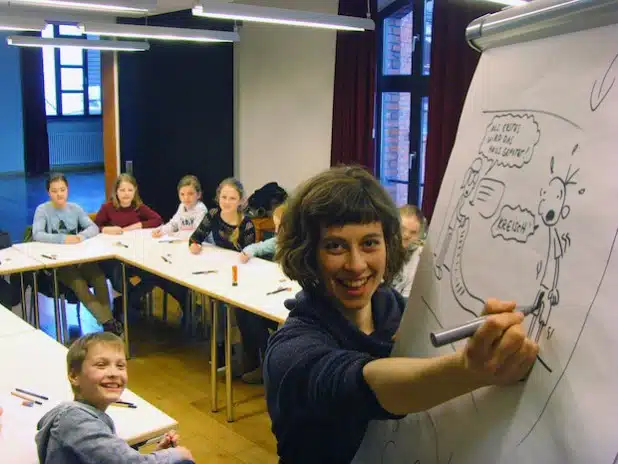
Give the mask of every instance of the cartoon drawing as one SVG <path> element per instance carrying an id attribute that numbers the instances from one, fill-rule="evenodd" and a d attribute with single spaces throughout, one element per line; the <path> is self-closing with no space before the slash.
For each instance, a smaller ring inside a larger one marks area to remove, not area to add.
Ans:
<path id="1" fill-rule="evenodd" d="M 567 249 L 572 242 L 568 233 L 561 235 L 557 228 L 558 223 L 570 214 L 570 206 L 566 204 L 568 186 L 577 184 L 573 179 L 579 170 L 571 171 L 571 165 L 565 177 L 557 176 L 552 177 L 547 186 L 541 189 L 538 213 L 547 229 L 548 233 L 548 247 L 545 259 L 539 263 L 537 270 L 540 277 L 540 288 L 537 294 L 537 299 L 542 291 L 544 295 L 539 310 L 534 313 L 527 335 L 538 342 L 543 334 L 544 328 L 548 325 L 552 309 L 559 304 L 560 295 L 558 286 L 561 262 Z M 552 157 L 550 165 L 551 174 L 554 174 L 554 158 Z M 578 144 L 573 148 L 572 155 L 578 150 Z"/>
<path id="2" fill-rule="evenodd" d="M 461 192 L 458 202 L 449 221 L 447 233 L 436 259 L 435 274 L 438 279 L 442 279 L 444 267 L 450 272 L 452 290 L 462 309 L 476 316 L 484 306 L 484 301 L 471 293 L 465 283 L 463 272 L 462 254 L 469 229 L 469 213 L 467 209 L 467 202 L 473 205 L 473 201 L 468 200 L 479 185 L 480 174 L 483 167 L 483 161 L 482 157 L 477 157 L 467 170 L 460 188 Z M 446 266 L 444 262 L 456 233 L 456 241 L 451 270 Z"/>

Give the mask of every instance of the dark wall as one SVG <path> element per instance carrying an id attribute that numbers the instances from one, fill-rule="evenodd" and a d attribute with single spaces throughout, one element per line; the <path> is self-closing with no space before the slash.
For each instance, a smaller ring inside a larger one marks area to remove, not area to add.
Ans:
<path id="1" fill-rule="evenodd" d="M 204 192 L 204 202 L 210 206 L 217 185 L 223 178 L 233 175 L 233 44 L 198 45 L 185 42 L 150 41 L 150 51 L 135 53 L 119 53 L 119 96 L 121 171 L 125 171 L 126 160 L 133 161 L 133 172 L 138 182 L 140 192 L 145 202 L 156 210 L 167 220 L 175 211 L 178 205 L 176 184 L 184 174 L 194 174 L 200 179 Z M 149 24 L 208 28 L 209 23 L 192 18 L 189 11 L 149 18 Z"/>

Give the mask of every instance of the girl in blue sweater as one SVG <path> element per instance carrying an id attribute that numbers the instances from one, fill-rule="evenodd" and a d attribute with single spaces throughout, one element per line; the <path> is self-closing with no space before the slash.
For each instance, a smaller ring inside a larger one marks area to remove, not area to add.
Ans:
<path id="1" fill-rule="evenodd" d="M 389 357 L 404 308 L 403 297 L 388 285 L 403 266 L 404 252 L 398 211 L 387 193 L 371 175 L 359 167 L 339 167 L 323 172 L 304 183 L 291 198 L 278 235 L 277 259 L 288 276 L 299 282 L 303 289 L 287 306 L 292 310 L 283 327 L 270 338 L 264 364 L 264 376 L 268 409 L 278 443 L 278 452 L 281 463 L 350 463 L 355 456 L 370 420 L 396 418 L 409 413 L 420 412 L 486 385 L 516 382 L 529 373 L 539 347 L 526 337 L 521 325 L 523 315 L 513 312 L 514 304 L 490 299 L 485 311 L 494 313 L 469 341 L 464 350 L 440 357 L 423 359 Z"/>
<path id="2" fill-rule="evenodd" d="M 68 202 L 68 182 L 63 174 L 52 174 L 45 184 L 51 201 L 38 206 L 35 212 L 32 229 L 32 238 L 36 241 L 52 243 L 77 244 L 99 234 L 99 229 L 82 208 L 76 204 Z M 59 268 L 57 274 L 59 281 L 71 289 L 106 331 L 121 335 L 124 327 L 112 317 L 109 294 L 105 275 L 97 264 L 93 262 Z M 94 287 L 94 296 L 90 290 L 90 286 Z"/>

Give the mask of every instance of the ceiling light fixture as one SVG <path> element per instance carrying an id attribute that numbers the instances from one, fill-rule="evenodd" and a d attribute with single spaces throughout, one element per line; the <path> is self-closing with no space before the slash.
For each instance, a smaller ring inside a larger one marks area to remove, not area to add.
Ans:
<path id="1" fill-rule="evenodd" d="M 487 1 L 503 5 L 512 6 L 519 6 L 528 3 L 527 1 L 521 0 L 485 0 Z"/>
<path id="2" fill-rule="evenodd" d="M 6 16 L 0 17 L 0 30 L 19 31 L 42 31 L 46 26 L 45 21 L 37 19 Z"/>
<path id="3" fill-rule="evenodd" d="M 125 14 L 134 14 L 143 15 L 148 13 L 150 9 L 156 6 L 156 1 L 150 0 L 131 1 L 111 0 L 11 0 L 12 4 L 28 5 L 44 7 L 61 8 L 65 9 L 82 10 L 105 12 L 115 12 Z"/>
<path id="4" fill-rule="evenodd" d="M 368 18 L 363 18 L 287 9 L 230 3 L 226 3 L 204 0 L 193 8 L 193 15 L 213 18 L 287 25 L 353 31 L 375 30 L 374 21 Z"/>
<path id="5" fill-rule="evenodd" d="M 8 45 L 24 47 L 41 47 L 63 48 L 67 47 L 71 48 L 86 49 L 135 52 L 140 51 L 147 51 L 150 47 L 148 43 L 144 42 L 117 41 L 103 40 L 74 39 L 56 38 L 43 38 L 27 36 L 8 36 L 7 41 Z"/>
<path id="6" fill-rule="evenodd" d="M 110 23 L 95 23 L 88 22 L 80 25 L 81 29 L 86 33 L 91 35 L 121 37 L 165 40 L 188 41 L 205 43 L 220 42 L 235 42 L 239 41 L 239 36 L 237 32 L 191 29 L 136 25 L 130 25 Z"/>

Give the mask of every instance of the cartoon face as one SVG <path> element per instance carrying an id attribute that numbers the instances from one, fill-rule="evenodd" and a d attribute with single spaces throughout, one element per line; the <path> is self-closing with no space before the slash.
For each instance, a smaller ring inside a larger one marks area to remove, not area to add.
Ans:
<path id="1" fill-rule="evenodd" d="M 467 171 L 461 186 L 463 190 L 463 196 L 468 197 L 474 190 L 479 180 L 480 174 L 481 169 L 483 164 L 482 159 L 476 158 Z"/>
<path id="2" fill-rule="evenodd" d="M 570 208 L 565 205 L 566 195 L 566 187 L 562 179 L 558 177 L 554 177 L 547 187 L 541 189 L 540 195 L 541 199 L 538 208 L 538 212 L 546 226 L 555 226 L 561 217 L 564 218 L 569 214 Z"/>

